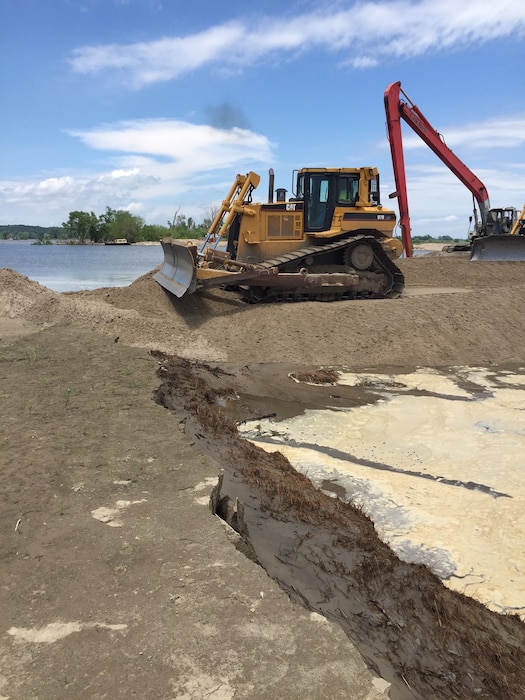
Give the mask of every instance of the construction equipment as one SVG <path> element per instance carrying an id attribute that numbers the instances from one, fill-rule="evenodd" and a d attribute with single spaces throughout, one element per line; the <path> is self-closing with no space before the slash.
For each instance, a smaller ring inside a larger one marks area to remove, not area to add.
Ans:
<path id="1" fill-rule="evenodd" d="M 268 203 L 253 203 L 253 193 L 260 181 L 259 174 L 238 175 L 215 217 L 200 249 L 172 239 L 163 239 L 164 263 L 154 277 L 161 286 L 178 298 L 201 289 L 217 286 L 238 292 L 248 302 L 316 300 L 327 301 L 343 299 L 396 297 L 404 289 L 404 276 L 393 261 L 403 253 L 402 242 L 393 236 L 396 214 L 380 205 L 378 170 L 373 167 L 357 168 L 306 168 L 296 171 L 295 196 L 287 200 L 285 188 L 274 189 L 274 172 L 270 169 Z"/>
<path id="2" fill-rule="evenodd" d="M 401 88 L 401 82 L 394 82 L 386 89 L 384 98 L 388 135 L 392 158 L 396 190 L 390 197 L 398 199 L 401 233 L 406 253 L 409 257 L 412 252 L 411 231 L 401 129 L 401 118 L 405 121 L 425 143 L 470 191 L 479 209 L 479 214 L 474 204 L 474 225 L 469 233 L 468 244 L 448 247 L 449 250 L 471 250 L 471 260 L 525 260 L 525 206 L 519 217 L 514 207 L 498 208 L 491 209 L 488 191 L 483 183 L 453 152 L 446 144 L 441 134 L 435 130 L 422 113 Z"/>
<path id="3" fill-rule="evenodd" d="M 471 252 L 471 260 L 525 260 L 525 205 L 518 215 L 516 208 L 510 207 L 503 209 L 492 209 L 488 211 L 486 228 L 487 235 L 473 238 Z"/>

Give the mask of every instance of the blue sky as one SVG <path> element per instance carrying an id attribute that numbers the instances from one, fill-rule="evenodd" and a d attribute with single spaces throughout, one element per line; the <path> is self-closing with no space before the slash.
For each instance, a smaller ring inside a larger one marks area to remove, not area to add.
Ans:
<path id="1" fill-rule="evenodd" d="M 458 156 L 486 183 L 492 206 L 522 206 L 525 201 L 525 5 L 524 0 L 433 0 L 297 2 L 284 3 L 273 0 L 217 3 L 183 0 L 0 0 L 2 105 L 0 113 L 0 224 L 60 225 L 74 209 L 103 213 L 106 207 L 126 209 L 152 223 L 165 224 L 177 210 L 201 222 L 226 195 L 236 173 L 254 170 L 263 176 L 257 199 L 267 198 L 267 168 L 274 168 L 277 185 L 291 190 L 292 169 L 310 166 L 344 167 L 377 166 L 381 173 L 383 205 L 397 208 L 387 194 L 395 189 L 385 125 L 383 94 L 389 84 L 397 80 Z M 472 206 L 471 195 L 405 124 L 403 129 L 413 235 L 466 235 Z"/>

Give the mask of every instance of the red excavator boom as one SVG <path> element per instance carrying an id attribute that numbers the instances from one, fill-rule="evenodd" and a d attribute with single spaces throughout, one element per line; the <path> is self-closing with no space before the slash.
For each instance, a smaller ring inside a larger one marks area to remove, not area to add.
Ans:
<path id="1" fill-rule="evenodd" d="M 396 189 L 390 197 L 397 197 L 400 216 L 400 223 L 403 242 L 407 256 L 412 254 L 411 232 L 401 129 L 401 118 L 405 121 L 426 144 L 458 178 L 470 191 L 478 204 L 481 216 L 481 230 L 485 229 L 487 216 L 490 206 L 488 191 L 483 183 L 453 152 L 445 143 L 442 136 L 432 126 L 416 105 L 415 106 L 401 88 L 401 82 L 394 82 L 386 89 L 384 97 L 388 136 L 390 144 Z"/>

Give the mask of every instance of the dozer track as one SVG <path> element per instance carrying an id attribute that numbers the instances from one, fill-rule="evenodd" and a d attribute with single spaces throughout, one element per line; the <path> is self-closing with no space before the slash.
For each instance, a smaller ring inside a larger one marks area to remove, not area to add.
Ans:
<path id="1" fill-rule="evenodd" d="M 305 247 L 259 263 L 259 267 L 264 269 L 277 268 L 280 273 L 297 272 L 304 269 L 312 273 L 333 273 L 351 271 L 356 273 L 358 279 L 356 285 L 346 286 L 325 284 L 320 287 L 311 287 L 283 288 L 276 286 L 263 287 L 259 286 L 239 286 L 238 288 L 243 298 L 250 303 L 264 303 L 280 301 L 292 302 L 313 300 L 320 301 L 330 301 L 348 299 L 393 298 L 399 296 L 404 288 L 404 275 L 389 257 L 378 240 L 372 236 L 360 235 L 330 243 Z"/>

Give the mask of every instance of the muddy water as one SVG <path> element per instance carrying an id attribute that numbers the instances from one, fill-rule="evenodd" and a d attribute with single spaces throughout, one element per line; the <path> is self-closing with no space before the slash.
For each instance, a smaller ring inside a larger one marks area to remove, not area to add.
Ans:
<path id="1" fill-rule="evenodd" d="M 325 408 L 308 408 L 280 421 L 279 410 L 270 417 L 244 422 L 240 427 L 241 434 L 269 451 L 279 449 L 298 470 L 331 495 L 358 503 L 373 521 L 381 538 L 405 561 L 426 564 L 447 586 L 473 597 L 497 612 L 515 612 L 525 619 L 525 562 L 523 558 L 525 487 L 523 477 L 525 470 L 525 369 L 518 368 L 494 370 L 462 367 L 444 371 L 420 369 L 409 374 L 373 373 L 341 373 Z M 259 414 L 272 413 L 266 401 Z M 322 389 L 312 385 L 311 394 Z"/>
<path id="2" fill-rule="evenodd" d="M 435 384 L 429 389 L 399 381 L 399 377 L 373 377 L 349 375 L 338 386 L 311 387 L 303 383 L 313 372 L 281 365 L 215 367 L 157 353 L 161 363 L 157 374 L 163 378 L 155 399 L 178 413 L 183 405 L 186 427 L 201 449 L 214 456 L 222 472 L 211 499 L 211 509 L 240 534 L 239 549 L 256 560 L 293 599 L 340 625 L 376 674 L 389 683 L 391 700 L 447 700 L 471 697 L 521 699 L 524 685 L 525 626 L 517 615 L 498 615 L 474 599 L 443 586 L 441 580 L 424 565 L 403 562 L 378 536 L 373 523 L 360 509 L 344 502 L 350 491 L 333 479 L 334 473 L 326 470 L 319 489 L 281 454 L 285 449 L 267 450 L 239 437 L 237 425 L 260 415 L 251 425 L 260 441 L 283 443 L 294 449 L 306 449 L 348 463 L 348 454 L 342 459 L 343 450 L 321 441 L 328 428 L 321 430 L 319 441 L 301 444 L 286 435 L 285 426 L 301 417 L 300 405 L 332 418 L 382 405 L 400 395 L 425 398 L 440 397 L 469 404 L 492 393 L 470 373 L 429 373 L 434 380 L 459 375 L 454 387 L 445 392 Z M 436 483 L 436 474 L 419 469 L 408 470 L 366 454 L 360 457 L 352 454 L 352 462 L 373 471 Z M 500 501 L 511 497 L 484 483 L 444 477 L 438 483 Z M 503 388 L 522 390 L 520 380 L 508 382 L 509 373 L 493 373 L 483 379 Z M 269 408 L 274 421 L 262 417 Z M 224 402 L 236 393 L 241 400 Z M 289 374 L 301 379 L 301 383 L 292 382 Z"/>

